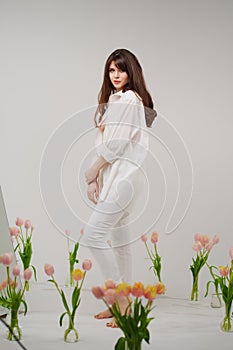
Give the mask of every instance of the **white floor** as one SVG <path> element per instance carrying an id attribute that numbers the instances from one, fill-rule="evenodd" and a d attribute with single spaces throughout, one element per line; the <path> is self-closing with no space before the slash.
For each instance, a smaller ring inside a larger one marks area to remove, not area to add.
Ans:
<path id="1" fill-rule="evenodd" d="M 214 349 L 212 350 L 233 350 L 233 333 L 227 334 L 221 331 L 219 325 L 224 313 L 224 308 L 218 309 L 214 309 L 210 307 L 210 299 L 205 299 L 199 302 L 191 302 L 187 300 L 174 299 L 164 296 L 159 298 L 155 302 L 156 308 L 151 312 L 155 318 L 151 323 L 150 327 L 151 341 L 151 345 L 143 344 L 143 349 L 167 350 L 179 349 L 200 350 Z M 39 311 L 36 306 L 29 305 L 31 310 L 26 317 L 20 315 L 20 322 L 23 333 L 23 337 L 22 341 L 28 350 L 51 350 L 70 349 L 93 350 L 97 349 L 106 350 L 114 349 L 114 345 L 122 333 L 119 329 L 110 329 L 105 326 L 106 320 L 94 320 L 92 310 L 95 312 L 100 310 L 103 306 L 102 302 L 93 298 L 88 291 L 83 293 L 82 302 L 76 319 L 76 323 L 80 338 L 79 342 L 74 344 L 68 344 L 63 342 L 63 333 L 66 327 L 60 328 L 58 324 L 59 316 L 63 310 L 60 302 L 56 305 L 58 301 L 57 297 L 53 292 L 46 300 L 51 306 Z M 16 342 L 10 342 L 5 339 L 6 331 L 0 323 L 0 350 L 8 350 L 20 349 Z M 44 301 L 42 297 L 41 302 Z"/>

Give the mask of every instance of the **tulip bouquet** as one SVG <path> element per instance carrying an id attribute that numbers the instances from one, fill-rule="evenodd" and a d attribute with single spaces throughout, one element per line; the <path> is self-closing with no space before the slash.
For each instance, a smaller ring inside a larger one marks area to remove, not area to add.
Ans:
<path id="1" fill-rule="evenodd" d="M 24 286 L 20 288 L 18 279 L 20 275 L 20 268 L 17 264 L 12 271 L 13 278 L 11 278 L 10 266 L 13 262 L 13 253 L 6 253 L 0 256 L 0 261 L 6 268 L 7 279 L 0 284 L 0 305 L 5 308 L 9 309 L 11 313 L 10 326 L 10 330 L 8 334 L 8 340 L 13 340 L 14 337 L 16 340 L 20 340 L 22 335 L 18 320 L 18 312 L 21 304 L 25 305 L 24 306 L 24 316 L 27 312 L 27 305 L 24 299 L 24 294 L 26 290 L 26 286 L 27 282 L 31 279 L 32 275 L 32 268 L 27 268 L 24 272 Z"/>
<path id="2" fill-rule="evenodd" d="M 57 282 L 54 277 L 54 267 L 49 264 L 44 264 L 44 271 L 50 278 L 48 281 L 54 284 L 58 292 L 61 297 L 65 310 L 60 317 L 59 323 L 62 327 L 64 317 L 67 316 L 69 321 L 69 325 L 64 334 L 64 341 L 69 342 L 77 342 L 79 337 L 78 332 L 75 327 L 75 318 L 76 312 L 79 306 L 81 301 L 80 294 L 87 271 L 91 269 L 92 265 L 91 260 L 85 259 L 82 265 L 83 270 L 75 269 L 72 273 L 72 277 L 75 283 L 74 288 L 72 294 L 72 302 L 70 307 L 64 292 L 59 286 Z"/>
<path id="3" fill-rule="evenodd" d="M 213 280 L 208 282 L 206 296 L 208 293 L 208 288 L 210 283 L 212 282 L 216 285 L 220 287 L 222 293 L 222 297 L 225 304 L 225 315 L 223 320 L 221 323 L 221 329 L 226 332 L 233 332 L 233 322 L 231 317 L 231 313 L 233 298 L 233 248 L 232 246 L 229 252 L 230 257 L 231 261 L 230 266 L 229 268 L 228 265 L 224 266 L 220 266 L 218 269 L 215 267 L 216 270 L 218 270 L 218 274 L 212 274 Z"/>
<path id="4" fill-rule="evenodd" d="M 108 308 L 115 320 L 116 324 L 124 333 L 124 337 L 119 338 L 115 346 L 115 350 L 141 350 L 142 341 L 145 340 L 149 345 L 150 337 L 148 326 L 153 318 L 148 316 L 152 309 L 153 309 L 152 304 L 157 295 L 165 293 L 165 286 L 160 282 L 155 285 L 149 285 L 146 287 L 140 282 L 136 282 L 131 286 L 124 282 L 117 285 L 111 280 L 106 280 L 104 287 L 96 286 L 92 288 L 92 292 L 97 299 L 102 299 Z M 120 301 L 127 300 L 125 311 L 122 313 L 120 306 Z M 143 303 L 143 297 L 147 300 L 146 304 Z M 133 302 L 131 298 L 134 298 Z"/>
<path id="5" fill-rule="evenodd" d="M 79 242 L 81 238 L 83 233 L 83 229 L 81 230 L 81 234 L 79 239 L 74 245 L 73 250 L 71 250 L 70 245 L 70 241 L 71 241 L 70 237 L 71 231 L 67 229 L 65 231 L 67 238 L 68 253 L 69 267 L 69 286 L 74 286 L 74 281 L 72 275 L 72 273 L 74 270 L 75 263 L 77 263 L 80 261 L 77 259 L 77 255 L 79 247 Z"/>
<path id="6" fill-rule="evenodd" d="M 156 275 L 160 283 L 161 281 L 161 256 L 159 256 L 157 248 L 158 237 L 158 233 L 157 232 L 153 232 L 151 235 L 151 243 L 153 244 L 154 248 L 154 253 L 153 251 L 149 249 L 147 242 L 147 236 L 148 235 L 144 234 L 141 236 L 141 240 L 144 242 L 150 261 L 151 259 L 152 265 L 149 269 L 153 269 L 153 272 L 156 278 Z"/>
<path id="7" fill-rule="evenodd" d="M 30 267 L 33 269 L 35 281 L 36 279 L 36 271 L 35 266 L 31 265 L 32 251 L 32 235 L 34 228 L 31 223 L 30 220 L 27 220 L 23 221 L 23 219 L 17 217 L 15 222 L 17 227 L 10 227 L 10 234 L 13 240 L 14 237 L 16 241 L 16 245 L 14 249 L 19 255 L 23 265 L 24 271 Z M 26 291 L 30 290 L 29 289 L 29 282 L 27 282 L 26 285 Z M 23 226 L 25 230 L 23 232 Z"/>
<path id="8" fill-rule="evenodd" d="M 196 258 L 192 258 L 193 262 L 193 264 L 189 266 L 193 276 L 193 282 L 191 295 L 191 299 L 193 302 L 193 300 L 197 301 L 198 299 L 198 280 L 200 271 L 205 264 L 206 264 L 211 250 L 212 250 L 213 246 L 217 244 L 219 242 L 219 238 L 216 234 L 211 242 L 211 240 L 209 236 L 205 235 L 201 235 L 198 233 L 194 235 L 195 242 L 193 248 L 196 252 Z"/>

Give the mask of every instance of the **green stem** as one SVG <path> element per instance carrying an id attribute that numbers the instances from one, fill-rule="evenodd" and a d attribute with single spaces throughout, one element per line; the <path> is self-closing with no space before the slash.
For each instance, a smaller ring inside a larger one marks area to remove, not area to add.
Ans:
<path id="1" fill-rule="evenodd" d="M 232 330 L 232 326 L 231 313 L 232 299 L 229 303 L 225 303 L 225 316 L 222 323 L 221 327 L 223 331 L 228 332 Z"/>
<path id="2" fill-rule="evenodd" d="M 194 276 L 193 277 L 193 283 L 191 295 L 191 300 L 194 301 L 194 300 L 197 301 L 198 299 L 198 275 Z"/>
<path id="3" fill-rule="evenodd" d="M 21 332 L 18 322 L 18 308 L 14 309 L 13 307 L 11 310 L 11 319 L 10 326 L 11 330 L 15 333 L 19 340 L 20 340 L 22 335 Z M 12 332 L 9 331 L 7 339 L 11 341 L 14 340 L 14 336 L 13 336 Z"/>
<path id="4" fill-rule="evenodd" d="M 147 250 L 147 252 L 151 261 L 153 262 L 153 258 L 147 244 L 147 242 L 144 242 Z"/>

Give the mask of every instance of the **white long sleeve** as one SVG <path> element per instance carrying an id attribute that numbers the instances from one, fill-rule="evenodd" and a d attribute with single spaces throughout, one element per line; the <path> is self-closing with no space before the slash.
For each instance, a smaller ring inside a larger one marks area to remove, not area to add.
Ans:
<path id="1" fill-rule="evenodd" d="M 145 126 L 145 117 L 143 105 L 132 91 L 128 91 L 121 95 L 117 95 L 110 99 L 107 111 L 105 112 L 107 115 L 103 138 L 103 142 L 97 146 L 97 153 L 105 158 L 108 162 L 113 163 L 117 159 L 124 157 L 129 157 L 134 156 L 132 152 L 134 148 L 133 145 L 140 141 L 140 129 Z"/>

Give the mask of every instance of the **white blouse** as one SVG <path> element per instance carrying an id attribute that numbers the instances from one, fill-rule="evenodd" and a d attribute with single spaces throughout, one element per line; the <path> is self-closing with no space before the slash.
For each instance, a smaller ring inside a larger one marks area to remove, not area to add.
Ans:
<path id="1" fill-rule="evenodd" d="M 97 157 L 101 156 L 111 163 L 101 170 L 99 174 L 99 182 L 100 194 L 99 201 L 117 202 L 122 209 L 129 211 L 133 208 L 134 204 L 143 188 L 143 182 L 145 185 L 145 176 L 142 170 L 142 165 L 145 161 L 149 146 L 149 136 L 146 130 L 147 128 L 145 118 L 145 113 L 143 104 L 140 98 L 131 89 L 124 93 L 120 91 L 110 96 L 106 112 L 105 112 L 97 130 L 95 143 L 96 155 Z"/>

